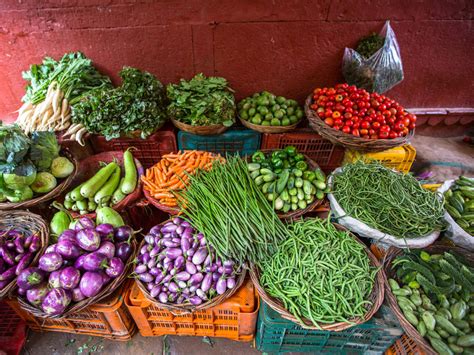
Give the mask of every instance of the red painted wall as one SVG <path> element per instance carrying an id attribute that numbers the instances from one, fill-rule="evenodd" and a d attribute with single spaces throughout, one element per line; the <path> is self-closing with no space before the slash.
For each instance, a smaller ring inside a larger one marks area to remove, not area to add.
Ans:
<path id="1" fill-rule="evenodd" d="M 372 31 L 380 31 L 385 19 L 390 19 L 400 44 L 406 79 L 388 94 L 408 107 L 474 107 L 474 62 L 472 52 L 474 42 L 473 17 L 473 1 L 382 0 L 378 1 L 360 0 L 182 0 L 133 1 L 125 0 L 1 0 L 0 5 L 0 118 L 14 118 L 13 111 L 19 107 L 25 84 L 20 73 L 47 54 L 57 58 L 67 51 L 80 50 L 93 59 L 99 68 L 114 77 L 123 65 L 135 66 L 152 72 L 164 83 L 190 77 L 199 71 L 226 77 L 240 98 L 262 89 L 302 100 L 316 86 L 331 85 L 341 80 L 340 68 L 344 46 L 355 46 L 360 37 Z"/>

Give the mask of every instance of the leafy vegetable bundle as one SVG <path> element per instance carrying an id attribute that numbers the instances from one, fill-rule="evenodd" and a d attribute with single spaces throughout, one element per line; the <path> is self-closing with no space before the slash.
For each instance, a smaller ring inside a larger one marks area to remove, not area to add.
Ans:
<path id="1" fill-rule="evenodd" d="M 344 167 L 342 172 L 333 175 L 332 193 L 346 214 L 380 231 L 399 238 L 415 238 L 424 236 L 443 227 L 442 217 L 444 213 L 443 203 L 436 194 L 423 188 L 420 184 L 412 175 L 399 173 L 385 167 L 378 162 L 365 163 L 360 160 L 353 164 L 349 164 Z"/>
<path id="2" fill-rule="evenodd" d="M 187 189 L 181 193 L 178 202 L 185 208 L 183 213 L 192 223 L 195 228 L 203 233 L 210 244 L 215 248 L 217 256 L 223 259 L 232 258 L 240 262 L 247 260 L 257 262 L 267 255 L 271 255 L 275 250 L 277 243 L 286 237 L 286 229 L 263 194 L 248 173 L 246 162 L 237 156 L 229 156 L 226 163 L 219 161 L 215 161 L 210 171 L 201 171 L 189 177 L 190 184 Z"/>
<path id="3" fill-rule="evenodd" d="M 353 239 L 348 232 L 337 230 L 330 220 L 312 219 L 296 221 L 288 225 L 289 236 L 279 243 L 275 254 L 270 255 L 261 262 L 260 267 L 261 271 L 260 280 L 261 284 L 271 297 L 278 298 L 289 312 L 303 323 L 304 317 L 317 327 L 322 323 L 346 322 L 352 318 L 364 316 L 371 304 L 369 297 L 374 286 L 375 278 L 378 269 L 370 265 L 370 260 L 362 244 Z"/>
<path id="4" fill-rule="evenodd" d="M 167 95 L 170 102 L 168 106 L 168 115 L 179 121 L 194 126 L 205 126 L 217 124 L 222 124 L 226 126 L 231 126 L 235 121 L 235 101 L 233 91 L 228 85 L 226 79 L 219 77 L 205 77 L 201 72 L 188 82 L 181 78 L 180 84 L 169 84 L 167 87 Z"/>
<path id="5" fill-rule="evenodd" d="M 104 135 L 108 140 L 140 131 L 143 139 L 150 135 L 166 121 L 165 96 L 164 87 L 153 74 L 130 67 L 124 67 L 121 71 L 122 85 L 116 88 L 96 90 L 92 92 L 83 100 L 73 107 L 72 119 L 75 124 L 82 124 L 89 132 Z"/>

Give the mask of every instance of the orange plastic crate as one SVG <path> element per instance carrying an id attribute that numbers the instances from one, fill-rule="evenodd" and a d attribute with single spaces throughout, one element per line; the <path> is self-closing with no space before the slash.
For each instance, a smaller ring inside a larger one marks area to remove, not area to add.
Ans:
<path id="1" fill-rule="evenodd" d="M 137 330 L 134 322 L 124 302 L 124 295 L 129 289 L 129 284 L 125 287 L 123 287 L 111 296 L 97 304 L 88 307 L 82 311 L 65 318 L 59 319 L 38 318 L 27 312 L 22 309 L 16 300 L 8 300 L 7 302 L 32 330 L 39 331 L 51 331 L 81 334 L 86 334 L 94 336 L 98 336 L 110 339 L 125 341 L 130 340 Z"/>
<path id="2" fill-rule="evenodd" d="M 0 352 L 4 352 L 8 355 L 19 355 L 26 340 L 26 327 L 25 323 L 6 302 L 2 301 L 0 304 Z"/>
<path id="3" fill-rule="evenodd" d="M 386 355 L 425 355 L 425 352 L 420 349 L 412 339 L 405 334 L 403 334 L 401 338 L 394 343 L 386 352 Z"/>
<path id="4" fill-rule="evenodd" d="M 141 336 L 157 336 L 168 335 L 223 337 L 238 341 L 251 341 L 254 336 L 259 306 L 259 301 L 252 282 L 248 279 L 234 295 L 221 304 L 212 308 L 191 313 L 179 312 L 171 312 L 163 308 L 157 307 L 145 298 L 135 283 L 130 290 L 126 300 L 126 304 L 139 329 Z"/>

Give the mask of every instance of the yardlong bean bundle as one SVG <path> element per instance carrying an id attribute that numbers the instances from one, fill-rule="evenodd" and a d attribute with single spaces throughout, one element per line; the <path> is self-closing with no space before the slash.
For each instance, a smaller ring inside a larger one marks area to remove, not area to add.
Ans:
<path id="1" fill-rule="evenodd" d="M 377 162 L 366 163 L 358 161 L 353 164 L 346 165 L 342 172 L 333 176 L 332 193 L 347 215 L 359 220 L 373 228 L 399 238 L 412 238 L 421 237 L 442 228 L 443 204 L 436 194 L 423 188 L 420 184 L 412 175 L 398 173 L 387 168 Z"/>
<path id="2" fill-rule="evenodd" d="M 261 273 L 260 282 L 268 294 L 281 300 L 285 308 L 298 319 L 306 318 L 316 326 L 320 323 L 333 323 L 341 321 L 348 321 L 352 318 L 365 316 L 370 305 L 369 296 L 374 286 L 375 276 L 378 270 L 370 265 L 370 260 L 362 245 L 352 238 L 348 232 L 337 230 L 330 220 L 311 219 L 297 221 L 288 225 L 289 237 L 278 246 L 278 251 L 260 265 Z"/>
<path id="3" fill-rule="evenodd" d="M 206 239 L 215 249 L 220 258 L 233 258 L 242 262 L 248 260 L 255 262 L 274 252 L 277 243 L 287 235 L 286 229 L 263 194 L 249 175 L 246 162 L 236 156 L 229 156 L 226 163 L 216 161 L 210 171 L 200 171 L 188 179 L 190 183 L 186 190 L 181 193 L 178 201 L 184 209 L 184 216 L 192 222 L 194 227 L 204 233 Z"/>

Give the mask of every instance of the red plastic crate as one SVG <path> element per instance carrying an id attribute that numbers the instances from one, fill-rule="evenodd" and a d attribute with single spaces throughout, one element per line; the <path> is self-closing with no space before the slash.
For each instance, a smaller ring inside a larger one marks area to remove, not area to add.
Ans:
<path id="1" fill-rule="evenodd" d="M 419 347 L 417 345 L 414 341 L 405 334 L 398 340 L 386 351 L 385 355 L 425 355 L 426 353 Z"/>
<path id="2" fill-rule="evenodd" d="M 307 128 L 301 128 L 287 133 L 275 134 L 270 134 L 266 133 L 262 135 L 262 142 L 261 149 L 280 149 L 290 145 L 295 146 L 299 152 L 305 154 L 315 161 L 325 173 L 329 173 L 341 165 L 344 157 L 344 148 L 335 145 L 329 141 L 323 138 L 311 129 Z"/>
<path id="3" fill-rule="evenodd" d="M 26 339 L 26 324 L 6 302 L 0 302 L 0 351 L 4 351 L 8 355 L 19 355 Z"/>
<path id="4" fill-rule="evenodd" d="M 109 151 L 115 151 L 119 150 L 124 151 L 132 146 L 136 148 L 133 152 L 134 155 L 146 169 L 150 167 L 160 160 L 161 156 L 168 153 L 177 151 L 176 133 L 174 127 L 168 124 L 151 135 L 146 139 L 134 138 L 120 138 L 107 141 L 104 136 L 96 135 L 91 135 L 90 140 L 93 149 L 95 153 L 99 153 Z"/>

